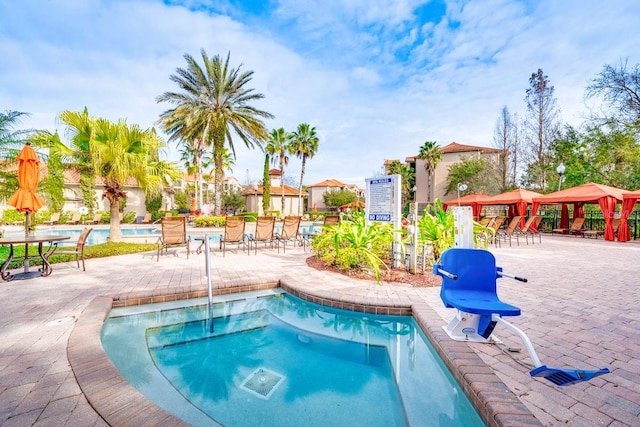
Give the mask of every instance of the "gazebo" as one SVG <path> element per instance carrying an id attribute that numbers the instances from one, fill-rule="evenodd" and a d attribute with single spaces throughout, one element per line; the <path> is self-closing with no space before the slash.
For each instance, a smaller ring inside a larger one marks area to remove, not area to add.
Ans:
<path id="1" fill-rule="evenodd" d="M 480 193 L 474 193 L 465 196 L 448 201 L 443 203 L 443 207 L 446 211 L 450 206 L 471 206 L 474 219 L 478 221 L 482 211 L 482 208 L 485 200 L 489 200 L 491 197 L 487 195 Z"/>
<path id="2" fill-rule="evenodd" d="M 623 194 L 623 199 L 621 217 L 621 221 L 618 232 L 618 241 L 625 242 L 630 240 L 630 232 L 628 223 L 628 219 L 637 201 L 640 200 L 640 190 L 628 192 Z"/>
<path id="3" fill-rule="evenodd" d="M 615 235 L 612 222 L 616 204 L 622 202 L 625 190 L 620 189 L 601 184 L 592 183 L 588 183 L 579 186 L 547 194 L 533 199 L 532 214 L 538 210 L 540 205 L 549 204 L 562 204 L 561 227 L 568 228 L 568 210 L 566 205 L 573 202 L 574 206 L 573 218 L 584 217 L 584 204 L 598 204 L 603 214 L 605 221 L 605 232 L 604 236 L 605 240 L 615 240 Z"/>
<path id="4" fill-rule="evenodd" d="M 508 205 L 509 207 L 508 217 L 512 218 L 517 215 L 525 217 L 528 205 L 533 205 L 533 198 L 541 196 L 543 194 L 524 189 L 517 189 L 490 197 L 489 199 L 482 204 L 487 205 Z M 520 225 L 524 226 L 524 217 Z M 534 214 L 532 208 L 532 216 Z"/>

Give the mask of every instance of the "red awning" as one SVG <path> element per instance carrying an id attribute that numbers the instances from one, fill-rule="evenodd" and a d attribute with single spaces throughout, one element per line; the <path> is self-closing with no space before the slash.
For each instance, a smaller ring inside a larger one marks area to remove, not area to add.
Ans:
<path id="1" fill-rule="evenodd" d="M 599 204 L 605 220 L 605 232 L 604 236 L 605 240 L 614 240 L 615 234 L 612 223 L 614 213 L 616 204 L 622 202 L 623 198 L 623 194 L 628 193 L 624 190 L 602 184 L 589 183 L 574 187 L 544 195 L 533 199 L 534 203 L 534 209 L 537 209 L 540 204 L 561 204 L 574 203 L 575 207 L 574 212 L 574 219 L 582 209 L 583 204 Z"/>
<path id="2" fill-rule="evenodd" d="M 449 207 L 460 206 L 471 206 L 474 218 L 478 220 L 481 214 L 482 208 L 484 201 L 490 199 L 491 197 L 487 195 L 480 193 L 474 193 L 462 197 L 447 201 L 443 203 L 443 207 L 446 211 Z"/>

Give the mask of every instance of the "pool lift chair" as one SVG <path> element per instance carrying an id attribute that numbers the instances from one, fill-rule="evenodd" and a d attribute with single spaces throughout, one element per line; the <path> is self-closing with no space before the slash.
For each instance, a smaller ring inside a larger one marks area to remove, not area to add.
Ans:
<path id="1" fill-rule="evenodd" d="M 458 341 L 491 342 L 501 343 L 498 339 L 492 336 L 496 324 L 501 324 L 521 338 L 535 367 L 529 374 L 534 377 L 543 377 L 560 387 L 582 381 L 587 381 L 597 376 L 611 372 L 606 368 L 595 370 L 561 369 L 548 367 L 540 362 L 531 342 L 524 332 L 501 317 L 504 316 L 517 316 L 521 314 L 520 308 L 504 302 L 498 298 L 496 290 L 496 278 L 507 277 L 523 282 L 527 282 L 526 278 L 514 276 L 504 273 L 501 267 L 496 267 L 495 258 L 491 252 L 482 249 L 462 248 L 450 248 L 443 253 L 439 264 L 434 264 L 433 273 L 442 276 L 441 298 L 446 307 L 457 309 L 455 318 L 443 328 L 451 338 Z"/>

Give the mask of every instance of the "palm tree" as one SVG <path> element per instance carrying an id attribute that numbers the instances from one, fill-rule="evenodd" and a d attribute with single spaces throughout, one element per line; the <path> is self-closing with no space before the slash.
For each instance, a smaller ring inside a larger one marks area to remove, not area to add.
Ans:
<path id="1" fill-rule="evenodd" d="M 306 160 L 313 157 L 316 153 L 318 149 L 319 139 L 316 134 L 316 129 L 308 124 L 306 122 L 298 125 L 297 129 L 293 134 L 293 139 L 291 145 L 291 150 L 297 157 L 302 159 L 301 174 L 299 190 L 299 202 L 298 207 L 299 211 L 299 215 L 301 215 L 302 203 L 302 195 L 303 179 L 305 172 Z"/>
<path id="2" fill-rule="evenodd" d="M 90 141 L 90 148 L 92 163 L 95 171 L 104 181 L 104 190 L 103 197 L 108 199 L 110 206 L 110 241 L 117 242 L 121 241 L 119 210 L 120 200 L 127 197 L 123 187 L 129 178 L 135 178 L 138 184 L 144 191 L 146 197 L 160 194 L 167 181 L 179 178 L 180 174 L 175 164 L 159 160 L 158 152 L 165 148 L 165 144 L 157 135 L 154 129 L 141 130 L 137 125 L 128 126 L 124 120 L 113 123 L 103 119 L 95 119 L 93 126 L 94 131 Z"/>
<path id="3" fill-rule="evenodd" d="M 80 189 L 82 193 L 84 205 L 92 212 L 95 207 L 95 201 L 93 191 L 96 176 L 91 157 L 90 144 L 94 131 L 94 121 L 89 115 L 88 110 L 85 106 L 83 112 L 63 111 L 58 118 L 67 126 L 67 133 L 71 138 L 71 147 L 61 148 L 62 153 L 72 160 L 73 166 L 79 173 L 80 177 Z"/>
<path id="4" fill-rule="evenodd" d="M 15 126 L 19 124 L 20 118 L 28 115 L 27 113 L 12 111 L 7 111 L 4 113 L 0 113 L 0 160 L 15 161 L 19 152 L 23 147 L 26 138 L 30 132 L 26 130 L 12 130 Z M 3 184 L 0 188 L 0 199 L 7 199 L 17 190 L 18 186 L 17 176 L 15 172 L 8 172 L 2 168 L 0 170 L 0 180 Z"/>
<path id="5" fill-rule="evenodd" d="M 274 117 L 269 113 L 249 105 L 265 96 L 246 87 L 253 75 L 252 71 L 240 72 L 240 66 L 236 69 L 229 66 L 230 52 L 224 61 L 219 55 L 209 58 L 203 48 L 201 52 L 203 67 L 199 65 L 193 57 L 187 54 L 183 55 L 188 65 L 186 69 L 178 68 L 175 74 L 170 76 L 170 80 L 176 83 L 182 92 L 167 92 L 156 98 L 157 102 L 168 102 L 176 107 L 161 113 L 159 121 L 170 136 L 170 140 L 181 141 L 194 141 L 198 136 L 202 138 L 206 146 L 212 147 L 215 166 L 215 214 L 219 216 L 221 209 L 221 193 L 223 177 L 224 148 L 228 144 L 235 159 L 236 155 L 232 137 L 232 132 L 240 138 L 248 148 L 261 147 L 267 137 L 267 131 L 261 119 Z"/>
<path id="6" fill-rule="evenodd" d="M 274 165 L 278 164 L 280 171 L 281 201 L 281 215 L 284 216 L 285 212 L 284 177 L 284 168 L 288 165 L 289 159 L 288 155 L 291 151 L 290 146 L 292 139 L 292 135 L 284 130 L 284 128 L 277 129 L 273 129 L 269 135 L 269 139 L 265 148 L 266 152 L 271 156 L 271 160 Z"/>
<path id="7" fill-rule="evenodd" d="M 404 164 L 397 160 L 393 160 L 389 165 L 388 170 L 388 175 L 400 175 L 401 179 L 401 185 L 402 205 L 405 206 L 408 201 L 410 196 L 413 191 L 414 182 L 415 178 L 415 172 L 412 168 L 405 164 Z"/>
<path id="8" fill-rule="evenodd" d="M 432 141 L 426 141 L 420 148 L 418 158 L 424 161 L 424 165 L 427 172 L 427 201 L 429 204 L 432 200 L 433 193 L 432 184 L 433 173 L 437 165 L 441 159 L 441 153 L 440 148 L 436 142 Z"/>

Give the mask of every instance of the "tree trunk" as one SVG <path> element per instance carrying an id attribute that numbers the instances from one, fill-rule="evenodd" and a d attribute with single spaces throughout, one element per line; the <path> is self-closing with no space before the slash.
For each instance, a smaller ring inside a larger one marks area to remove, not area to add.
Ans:
<path id="1" fill-rule="evenodd" d="M 301 217 L 302 213 L 302 195 L 303 179 L 305 172 L 306 156 L 303 155 L 302 159 L 301 172 L 301 177 L 299 187 L 299 196 L 298 213 Z"/>
<path id="2" fill-rule="evenodd" d="M 284 181 L 284 168 L 281 164 L 280 173 L 281 171 L 280 185 L 281 183 L 281 215 L 284 219 L 285 213 L 285 202 Z"/>
<path id="3" fill-rule="evenodd" d="M 122 240 L 121 228 L 119 212 L 119 199 L 110 198 L 108 197 L 110 204 L 110 217 L 109 240 L 112 242 L 121 242 Z"/>

